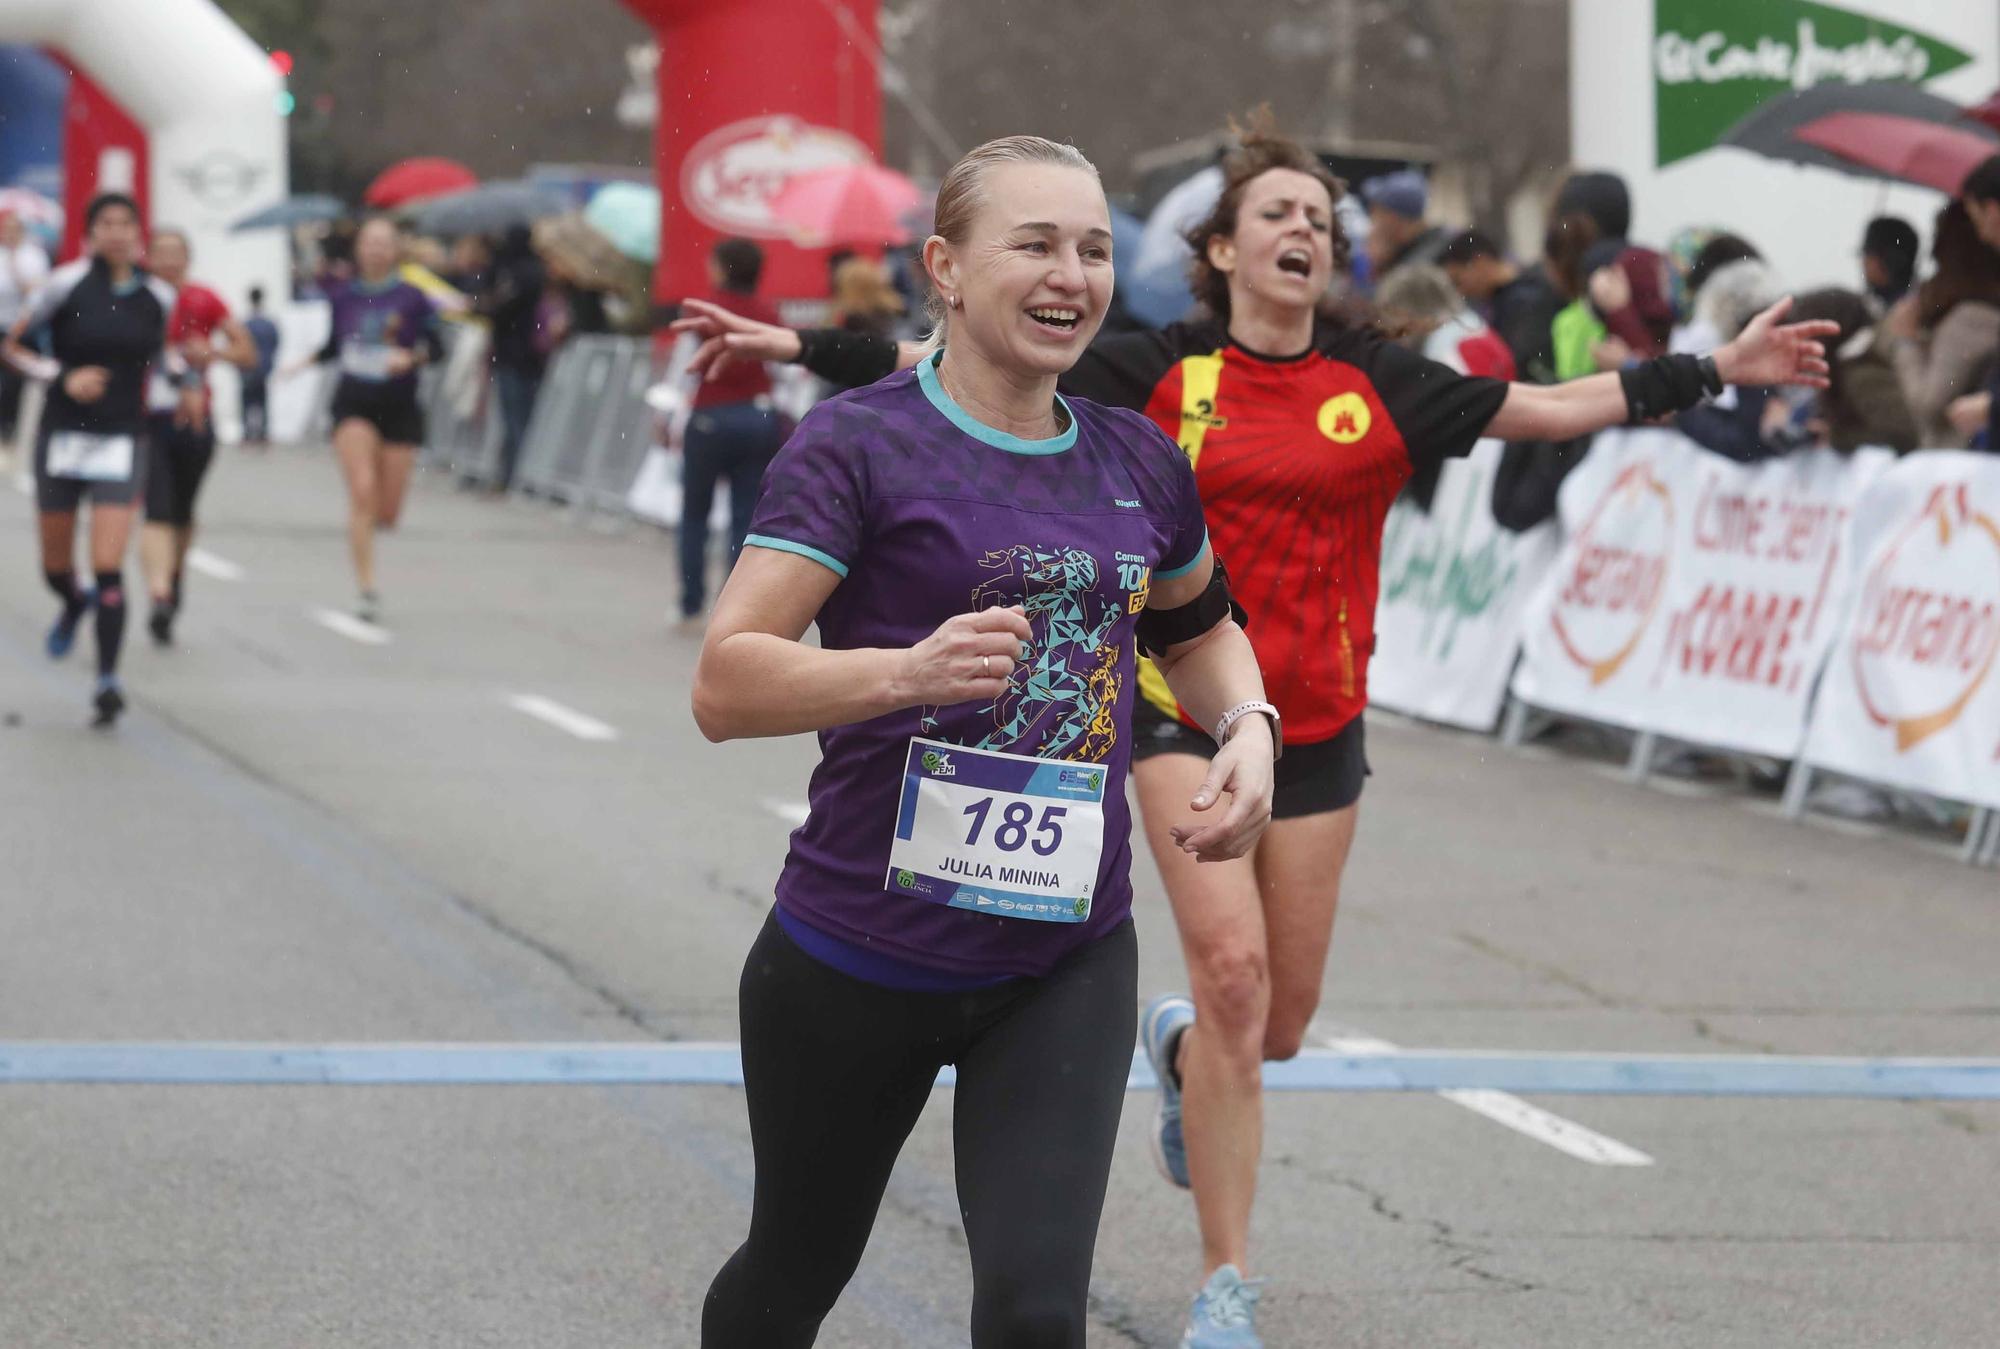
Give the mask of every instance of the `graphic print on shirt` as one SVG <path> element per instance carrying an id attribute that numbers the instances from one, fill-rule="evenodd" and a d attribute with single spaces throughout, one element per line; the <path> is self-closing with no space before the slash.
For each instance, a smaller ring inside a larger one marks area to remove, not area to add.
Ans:
<path id="1" fill-rule="evenodd" d="M 1102 762 L 1117 744 L 1115 710 L 1122 683 L 1118 673 L 1120 645 L 1109 638 L 1128 608 L 1124 600 L 1098 593 L 1099 562 L 1088 550 L 1072 548 L 1057 550 L 1024 544 L 986 552 L 979 560 L 980 568 L 997 573 L 973 590 L 973 610 L 1021 605 L 1034 632 L 1005 692 L 982 712 L 991 715 L 994 727 L 971 748 L 1004 750 L 1038 757 Z M 939 707 L 926 708 L 922 724 L 926 735 L 937 731 Z"/>

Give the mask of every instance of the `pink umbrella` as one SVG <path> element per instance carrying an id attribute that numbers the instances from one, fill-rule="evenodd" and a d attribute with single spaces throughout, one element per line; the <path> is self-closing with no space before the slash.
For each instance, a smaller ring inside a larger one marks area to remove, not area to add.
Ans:
<path id="1" fill-rule="evenodd" d="M 1967 173 L 1997 151 L 1992 139 L 1961 129 L 1904 116 L 1882 113 L 1838 112 L 1811 121 L 1794 132 L 1793 138 L 1824 150 L 1878 176 L 1956 195 Z"/>
<path id="2" fill-rule="evenodd" d="M 872 246 L 907 243 L 913 235 L 904 218 L 924 200 L 921 191 L 905 176 L 875 164 L 853 164 L 808 171 L 790 177 L 770 201 L 770 210 L 802 246 L 825 247 L 839 245 Z"/>
<path id="3" fill-rule="evenodd" d="M 63 221 L 63 209 L 57 202 L 29 189 L 17 187 L 0 188 L 0 215 L 14 215 L 27 225 L 59 230 Z"/>

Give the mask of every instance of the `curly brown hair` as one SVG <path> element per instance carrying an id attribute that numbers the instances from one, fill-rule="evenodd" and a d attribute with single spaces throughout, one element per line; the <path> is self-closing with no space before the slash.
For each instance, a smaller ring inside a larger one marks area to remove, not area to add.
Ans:
<path id="1" fill-rule="evenodd" d="M 1253 111 L 1244 126 L 1231 119 L 1229 129 L 1239 143 L 1220 161 L 1225 184 L 1211 212 L 1184 235 L 1195 253 L 1190 265 L 1190 283 L 1195 297 L 1212 316 L 1226 323 L 1230 315 L 1228 276 L 1209 262 L 1208 245 L 1213 238 L 1233 238 L 1244 196 L 1251 181 L 1274 169 L 1288 169 L 1310 176 L 1327 190 L 1330 206 L 1336 206 L 1345 194 L 1345 185 L 1304 145 L 1279 133 L 1269 104 Z M 1336 271 L 1346 271 L 1351 257 L 1351 244 L 1335 213 L 1330 219 L 1333 261 Z"/>

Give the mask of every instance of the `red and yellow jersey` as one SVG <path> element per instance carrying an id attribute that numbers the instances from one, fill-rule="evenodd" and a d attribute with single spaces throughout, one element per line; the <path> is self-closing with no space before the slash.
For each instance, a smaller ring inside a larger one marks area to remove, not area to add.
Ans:
<path id="1" fill-rule="evenodd" d="M 1504 381 L 1465 376 L 1365 331 L 1345 327 L 1324 329 L 1311 350 L 1292 358 L 1265 357 L 1234 344 L 1215 327 L 1176 324 L 1163 331 L 1101 338 L 1062 382 L 1063 391 L 1096 401 L 1141 409 L 1177 440 L 1193 462 L 1214 551 L 1228 568 L 1234 592 L 1251 617 L 1248 629 L 1271 701 L 1280 709 L 1289 743 L 1316 743 L 1333 737 L 1365 708 L 1367 663 L 1373 645 L 1382 527 L 1389 507 L 1415 467 L 1468 453 L 1507 395 Z M 1141 688 L 1162 711 L 1183 715 L 1150 662 L 1141 672 Z"/>

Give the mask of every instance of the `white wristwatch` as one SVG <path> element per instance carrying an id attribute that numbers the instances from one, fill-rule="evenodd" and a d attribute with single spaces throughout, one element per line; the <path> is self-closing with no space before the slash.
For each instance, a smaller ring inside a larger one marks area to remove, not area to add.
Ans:
<path id="1" fill-rule="evenodd" d="M 1271 727 L 1274 750 L 1273 757 L 1274 761 L 1282 755 L 1283 743 L 1281 718 L 1278 709 L 1270 703 L 1262 701 L 1246 701 L 1226 711 L 1215 725 L 1214 738 L 1218 746 L 1226 744 L 1233 728 L 1245 715 L 1262 714 L 1268 717 Z"/>

